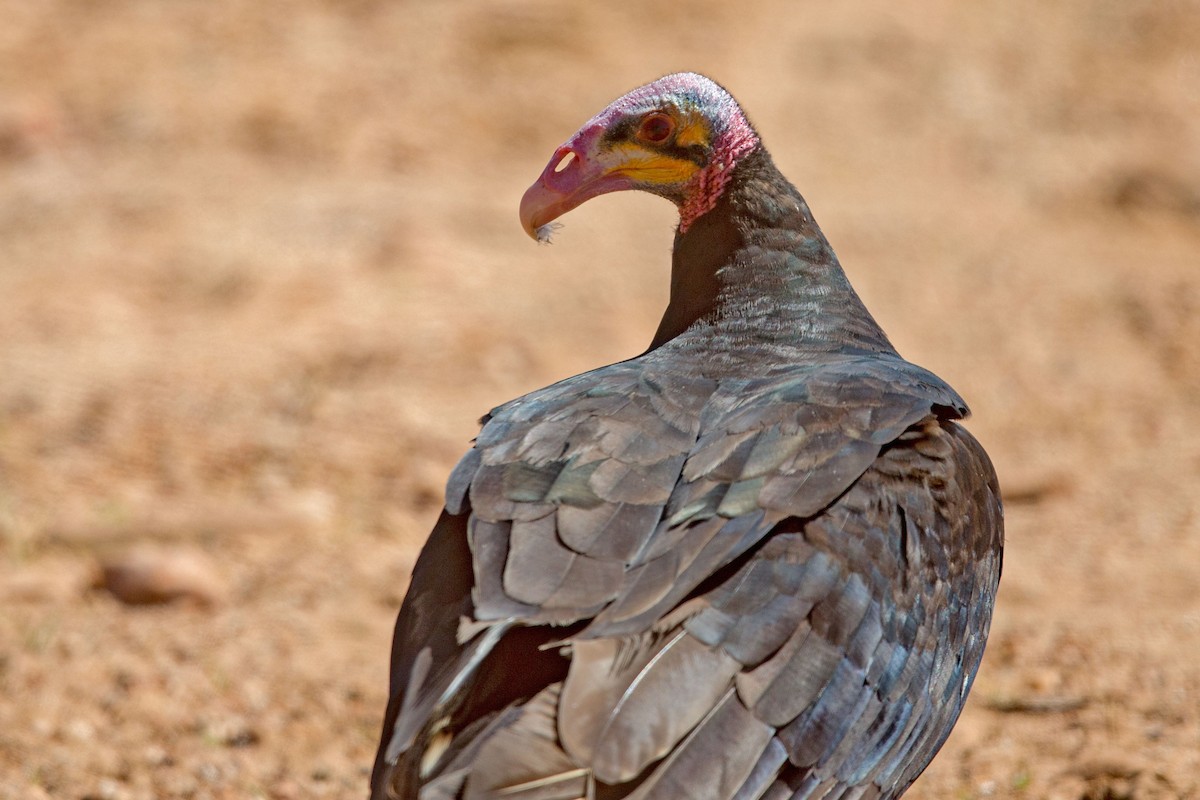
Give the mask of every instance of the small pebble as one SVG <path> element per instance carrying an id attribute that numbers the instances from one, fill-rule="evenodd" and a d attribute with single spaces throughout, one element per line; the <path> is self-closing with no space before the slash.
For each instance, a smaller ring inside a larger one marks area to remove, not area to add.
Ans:
<path id="1" fill-rule="evenodd" d="M 260 739 L 258 732 L 251 727 L 247 721 L 239 717 L 228 717 L 209 722 L 203 726 L 203 731 L 206 738 L 222 745 L 235 748 L 251 746 L 258 743 Z"/>
<path id="2" fill-rule="evenodd" d="M 95 735 L 95 728 L 88 720 L 76 718 L 67 723 L 64 730 L 68 737 L 76 741 L 85 742 L 92 740 Z"/>
<path id="3" fill-rule="evenodd" d="M 161 604 L 180 600 L 193 602 L 203 606 L 216 605 L 225 595 L 225 586 L 216 569 L 202 553 L 188 549 L 136 549 L 102 564 L 96 584 L 124 603 L 131 605 Z"/>
<path id="4" fill-rule="evenodd" d="M 128 794 L 124 792 L 120 783 L 110 778 L 103 778 L 99 781 L 98 790 L 99 797 L 105 800 L 121 800 Z"/>
<path id="5" fill-rule="evenodd" d="M 165 766 L 170 764 L 171 760 L 167 751 L 161 746 L 152 744 L 146 747 L 143 751 L 143 760 L 146 765 L 154 767 Z"/>

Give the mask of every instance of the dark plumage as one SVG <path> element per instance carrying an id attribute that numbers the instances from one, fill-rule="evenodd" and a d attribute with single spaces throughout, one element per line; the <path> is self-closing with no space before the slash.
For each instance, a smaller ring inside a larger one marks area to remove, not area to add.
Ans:
<path id="1" fill-rule="evenodd" d="M 521 204 L 527 231 L 540 236 L 550 220 L 596 194 L 630 187 L 652 191 L 680 205 L 669 305 L 648 352 L 520 397 L 488 413 L 476 442 L 449 478 L 446 507 L 419 559 L 396 626 L 389 704 L 372 782 L 373 798 L 663 799 L 896 798 L 929 763 L 958 717 L 983 652 L 1001 565 L 1002 521 L 997 481 L 987 455 L 959 423 L 967 406 L 944 381 L 901 358 L 856 296 L 799 193 L 780 174 L 732 97 L 702 76 L 681 73 L 629 93 L 588 123 L 560 150 Z"/>

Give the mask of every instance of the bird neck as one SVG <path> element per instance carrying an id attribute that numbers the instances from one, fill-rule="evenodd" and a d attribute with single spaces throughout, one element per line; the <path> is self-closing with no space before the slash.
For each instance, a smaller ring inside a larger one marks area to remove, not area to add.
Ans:
<path id="1" fill-rule="evenodd" d="M 816 353 L 896 353 L 855 292 L 803 198 L 779 172 L 761 146 L 740 161 L 716 206 L 676 235 L 672 266 L 670 301 L 650 347 L 651 351 L 693 330 L 703 330 L 707 340 L 727 353 L 781 346 L 798 357 Z"/>

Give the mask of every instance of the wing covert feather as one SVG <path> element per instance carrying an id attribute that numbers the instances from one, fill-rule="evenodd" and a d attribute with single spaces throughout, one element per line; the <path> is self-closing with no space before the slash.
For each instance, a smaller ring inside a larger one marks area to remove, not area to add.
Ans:
<path id="1" fill-rule="evenodd" d="M 667 636 L 624 645 L 620 640 L 611 638 L 575 641 L 570 671 L 564 687 L 558 729 L 567 751 L 580 763 L 590 764 L 598 780 L 618 784 L 636 777 L 648 764 L 666 755 L 706 715 L 727 692 L 740 665 L 728 655 L 707 647 L 681 629 Z"/>

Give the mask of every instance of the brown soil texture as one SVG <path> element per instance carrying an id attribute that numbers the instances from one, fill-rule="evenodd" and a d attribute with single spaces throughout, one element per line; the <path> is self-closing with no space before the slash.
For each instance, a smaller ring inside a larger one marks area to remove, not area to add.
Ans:
<path id="1" fill-rule="evenodd" d="M 625 193 L 599 199 L 568 215 L 553 247 L 536 247 L 517 225 L 517 201 L 560 142 L 616 95 L 667 72 L 691 68 L 719 79 L 742 101 L 783 170 L 805 194 L 860 292 L 904 355 L 944 376 L 973 406 L 971 429 L 992 454 L 1007 498 L 1008 554 L 989 650 L 969 706 L 951 740 L 908 797 L 1103 799 L 1200 797 L 1200 4 L 1193 0 L 982 0 L 569 3 L 336 0 L 169 2 L 162 0 L 0 0 L 0 798 L 361 798 L 384 704 L 391 627 L 416 551 L 437 514 L 444 478 L 491 406 L 568 375 L 641 352 L 664 306 L 674 209 L 653 197 Z M 132 606 L 97 585 L 155 563 L 183 588 Z"/>

